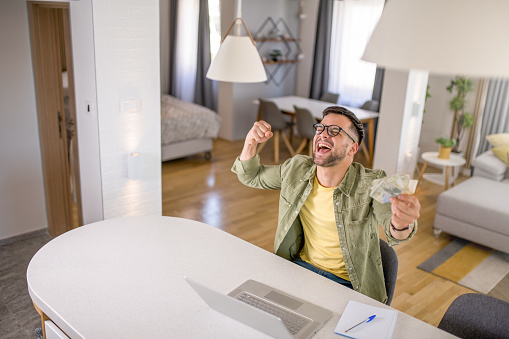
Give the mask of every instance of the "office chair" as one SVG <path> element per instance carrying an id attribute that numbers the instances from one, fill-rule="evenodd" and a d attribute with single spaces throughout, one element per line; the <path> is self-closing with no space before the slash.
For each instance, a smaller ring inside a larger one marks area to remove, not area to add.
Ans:
<path id="1" fill-rule="evenodd" d="M 281 136 L 286 146 L 289 151 L 291 156 L 295 154 L 293 149 L 285 133 L 285 130 L 292 128 L 293 124 L 285 120 L 282 113 L 279 109 L 276 104 L 270 101 L 259 99 L 260 106 L 259 107 L 259 113 L 260 119 L 265 121 L 271 125 L 274 136 L 273 135 L 274 143 L 274 161 L 279 164 L 279 136 Z M 267 142 L 267 141 L 259 145 L 257 152 L 260 153 L 263 148 Z"/>
<path id="2" fill-rule="evenodd" d="M 296 106 L 294 106 L 297 128 L 299 136 L 303 138 L 301 143 L 295 152 L 297 154 L 301 152 L 308 143 L 309 147 L 308 155 L 312 157 L 313 149 L 313 144 L 314 132 L 312 126 L 316 123 L 316 119 L 312 115 L 310 111 L 304 108 L 300 108 Z"/>
<path id="3" fill-rule="evenodd" d="M 371 111 L 378 112 L 379 106 L 379 101 L 373 100 L 369 100 L 365 102 L 364 103 L 360 108 L 363 109 Z"/>
<path id="4" fill-rule="evenodd" d="M 337 104 L 338 100 L 340 95 L 338 93 L 324 92 L 320 98 L 321 101 L 332 102 L 330 103 Z"/>
<path id="5" fill-rule="evenodd" d="M 398 258 L 396 253 L 394 249 L 385 242 L 384 240 L 380 239 L 380 247 L 384 277 L 386 290 L 388 298 L 387 305 L 390 305 L 392 301 L 394 295 L 397 277 L 398 267 Z"/>
<path id="6" fill-rule="evenodd" d="M 452 303 L 447 310 L 438 326 L 438 328 L 457 336 L 465 339 L 474 338 L 488 338 L 492 339 L 497 338 L 508 338 L 509 334 L 509 322 L 507 318 L 509 315 L 509 303 L 492 297 L 487 295 L 474 293 L 467 293 L 456 298 Z"/>

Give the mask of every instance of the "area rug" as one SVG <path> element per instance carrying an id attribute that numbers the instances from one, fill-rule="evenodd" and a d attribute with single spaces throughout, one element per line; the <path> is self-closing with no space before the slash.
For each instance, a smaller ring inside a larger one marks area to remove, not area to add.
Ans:
<path id="1" fill-rule="evenodd" d="M 418 266 L 418 268 L 471 289 L 509 302 L 509 254 L 497 251 L 490 248 L 458 238 L 437 253 Z"/>

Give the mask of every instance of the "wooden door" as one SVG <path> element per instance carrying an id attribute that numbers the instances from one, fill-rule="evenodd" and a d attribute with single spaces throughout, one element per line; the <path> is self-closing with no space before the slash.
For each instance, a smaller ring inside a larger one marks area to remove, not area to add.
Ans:
<path id="1" fill-rule="evenodd" d="M 74 91 L 74 83 L 70 37 L 69 10 L 67 3 L 36 2 L 29 2 L 29 14 L 33 64 L 36 95 L 38 120 L 46 204 L 49 230 L 51 235 L 56 236 L 82 224 L 79 177 L 78 154 L 76 131 L 76 121 Z"/>

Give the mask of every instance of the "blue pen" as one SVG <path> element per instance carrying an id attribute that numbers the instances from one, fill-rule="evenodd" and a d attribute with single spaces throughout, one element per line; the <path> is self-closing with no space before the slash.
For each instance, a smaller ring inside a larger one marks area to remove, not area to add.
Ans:
<path id="1" fill-rule="evenodd" d="M 360 325 L 364 323 L 367 323 L 373 320 L 376 316 L 377 315 L 373 315 L 371 316 L 357 324 L 350 328 L 346 330 L 345 329 L 345 333 Z"/>

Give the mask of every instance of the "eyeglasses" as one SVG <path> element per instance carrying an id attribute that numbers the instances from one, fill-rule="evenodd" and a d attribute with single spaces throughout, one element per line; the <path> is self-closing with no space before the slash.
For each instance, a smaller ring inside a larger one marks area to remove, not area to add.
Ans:
<path id="1" fill-rule="evenodd" d="M 319 134 L 320 134 L 326 129 L 329 136 L 333 137 L 336 136 L 342 131 L 355 143 L 356 143 L 355 139 L 350 136 L 344 129 L 336 125 L 331 125 L 327 126 L 323 124 L 319 123 L 313 125 L 314 133 L 318 135 Z"/>

